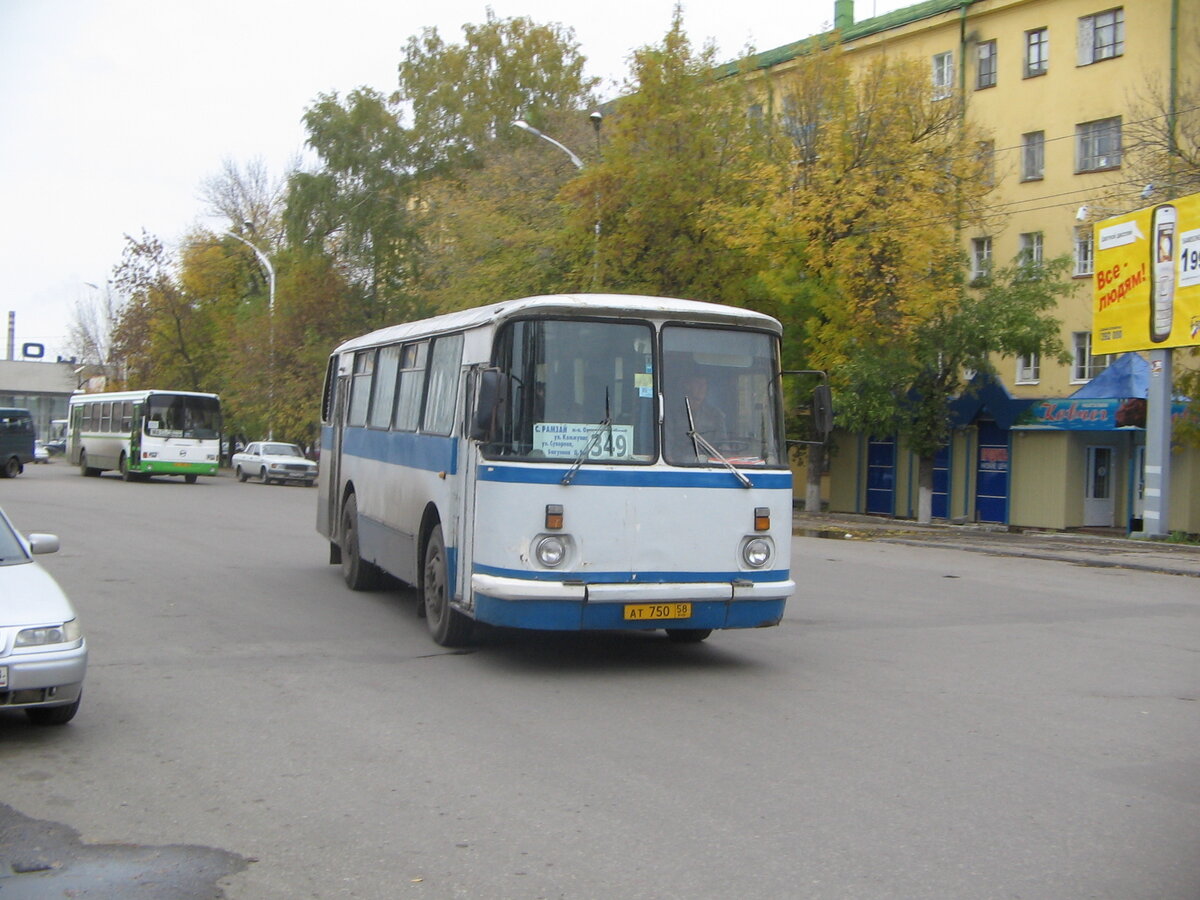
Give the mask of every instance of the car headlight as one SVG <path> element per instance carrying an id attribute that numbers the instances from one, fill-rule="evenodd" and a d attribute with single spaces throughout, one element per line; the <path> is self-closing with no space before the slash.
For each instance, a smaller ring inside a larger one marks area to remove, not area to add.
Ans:
<path id="1" fill-rule="evenodd" d="M 552 568 L 559 566 L 567 556 L 567 543 L 561 535 L 545 535 L 535 540 L 534 555 L 538 562 L 545 567 Z"/>
<path id="2" fill-rule="evenodd" d="M 771 559 L 773 547 L 770 541 L 765 538 L 757 537 L 745 541 L 742 547 L 742 557 L 745 564 L 749 567 L 757 569 L 765 566 Z"/>
<path id="3" fill-rule="evenodd" d="M 77 618 L 59 625 L 46 626 L 24 629 L 19 632 L 14 643 L 14 647 L 18 648 L 70 643 L 74 643 L 80 640 L 82 636 L 82 630 Z"/>

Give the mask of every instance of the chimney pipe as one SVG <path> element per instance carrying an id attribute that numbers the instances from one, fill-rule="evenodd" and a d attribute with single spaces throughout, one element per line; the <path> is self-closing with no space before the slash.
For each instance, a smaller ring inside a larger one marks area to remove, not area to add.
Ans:
<path id="1" fill-rule="evenodd" d="M 854 0 L 835 0 L 834 27 L 836 31 L 842 31 L 848 28 L 854 24 Z"/>

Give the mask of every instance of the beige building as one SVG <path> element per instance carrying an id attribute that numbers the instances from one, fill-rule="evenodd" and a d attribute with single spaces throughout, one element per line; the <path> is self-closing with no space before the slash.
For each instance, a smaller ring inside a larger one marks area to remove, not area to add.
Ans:
<path id="1" fill-rule="evenodd" d="M 1144 429 L 1115 414 L 1145 384 L 1147 361 L 1092 354 L 1093 221 L 1170 199 L 1171 185 L 1145 183 L 1126 157 L 1130 133 L 1171 108 L 1196 118 L 1200 91 L 1200 21 L 1194 0 L 1139 0 L 1114 6 L 1107 0 L 928 0 L 875 18 L 854 22 L 854 0 L 835 0 L 835 36 L 852 63 L 866 63 L 882 54 L 929 60 L 931 90 L 948 98 L 962 96 L 964 115 L 990 137 L 997 183 L 988 204 L 997 214 L 992 229 L 964 235 L 973 270 L 1023 255 L 1033 259 L 1071 255 L 1079 290 L 1058 309 L 1064 343 L 1075 354 L 1072 365 L 1034 358 L 998 360 L 1000 380 L 960 406 L 956 435 L 938 463 L 933 514 L 942 518 L 1061 529 L 1090 526 L 1140 531 Z M 912 517 L 916 506 L 916 460 L 891 438 L 842 434 L 831 467 L 828 496 L 830 509 Z M 1200 452 L 1173 453 L 1169 529 L 1200 533 Z M 762 53 L 754 61 L 766 77 L 783 82 L 809 44 L 807 40 Z M 1087 417 L 1068 416 L 1072 396 L 1092 390 Z M 1176 367 L 1195 364 L 1186 351 L 1176 351 Z"/>

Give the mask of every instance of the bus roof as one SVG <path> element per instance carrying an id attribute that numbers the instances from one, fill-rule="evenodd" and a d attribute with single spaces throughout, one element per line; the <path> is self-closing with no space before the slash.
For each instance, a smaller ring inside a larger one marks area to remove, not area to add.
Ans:
<path id="1" fill-rule="evenodd" d="M 523 316 L 550 316 L 563 313 L 579 315 L 626 315 L 635 317 L 709 324 L 744 325 L 782 334 L 782 325 L 771 316 L 758 312 L 716 303 L 638 295 L 612 294 L 560 294 L 523 298 L 449 313 L 431 318 L 389 326 L 346 341 L 336 348 L 336 353 L 424 336 L 458 331 L 500 322 L 506 319 Z"/>
<path id="2" fill-rule="evenodd" d="M 102 399 L 115 400 L 127 400 L 142 399 L 150 395 L 164 394 L 219 399 L 219 395 L 212 393 L 162 389 L 146 389 L 114 392 L 99 392 L 95 393 L 77 392 L 71 395 L 68 402 L 78 402 L 84 400 Z"/>

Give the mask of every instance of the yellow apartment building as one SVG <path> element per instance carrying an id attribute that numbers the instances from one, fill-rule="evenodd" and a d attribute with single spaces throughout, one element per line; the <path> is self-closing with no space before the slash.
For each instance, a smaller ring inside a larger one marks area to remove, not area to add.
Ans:
<path id="1" fill-rule="evenodd" d="M 1128 413 L 1145 394 L 1148 364 L 1142 354 L 1105 356 L 1092 353 L 1093 222 L 1171 198 L 1170 185 L 1140 183 L 1123 157 L 1128 129 L 1168 108 L 1195 117 L 1200 99 L 1200 19 L 1197 0 L 1022 0 L 929 0 L 877 17 L 855 22 L 853 0 L 836 0 L 833 39 L 851 62 L 865 64 L 883 54 L 929 60 L 931 90 L 948 98 L 962 96 L 964 115 L 990 137 L 996 183 L 988 205 L 997 215 L 990 231 L 963 234 L 972 269 L 1009 262 L 1021 253 L 1034 260 L 1070 254 L 1078 289 L 1058 310 L 1064 343 L 1075 354 L 1072 365 L 1034 358 L 997 360 L 1000 379 L 960 402 L 954 437 L 937 462 L 934 517 L 1056 529 L 1092 527 L 1141 531 L 1145 431 Z M 828 494 L 830 510 L 911 517 L 915 516 L 917 461 L 893 437 L 840 434 L 830 466 Z M 1200 451 L 1178 449 L 1172 456 L 1169 530 L 1200 532 Z M 805 40 L 756 55 L 749 63 L 781 90 L 811 41 Z M 1175 367 L 1196 364 L 1187 351 L 1176 350 Z"/>

